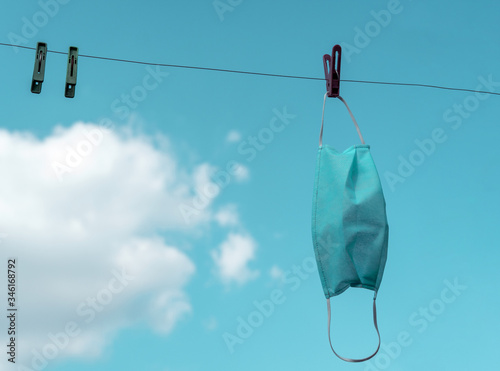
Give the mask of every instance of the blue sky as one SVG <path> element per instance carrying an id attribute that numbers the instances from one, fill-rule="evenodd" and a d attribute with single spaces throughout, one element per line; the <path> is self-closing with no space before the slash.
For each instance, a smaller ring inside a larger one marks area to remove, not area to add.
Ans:
<path id="1" fill-rule="evenodd" d="M 16 257 L 18 279 L 17 364 L 13 367 L 2 355 L 0 370 L 87 370 L 150 370 L 154 371 L 307 369 L 372 370 L 463 370 L 490 368 L 495 362 L 499 299 L 494 290 L 500 253 L 495 235 L 499 218 L 498 172 L 498 96 L 464 92 L 344 82 L 339 90 L 352 109 L 376 163 L 385 192 L 390 230 L 388 262 L 377 300 L 383 347 L 372 361 L 355 365 L 342 362 L 331 353 L 326 333 L 326 303 L 313 259 L 310 226 L 312 187 L 325 82 L 140 65 L 80 57 L 75 99 L 64 98 L 66 56 L 49 52 L 41 95 L 29 92 L 35 51 L 1 46 L 3 98 L 0 133 L 0 167 L 4 175 L 0 186 L 2 277 L 6 277 L 7 257 Z M 0 42 L 36 46 L 37 41 L 47 42 L 49 50 L 66 51 L 74 45 L 83 54 L 161 63 L 316 77 L 323 78 L 322 56 L 336 44 L 343 45 L 342 79 L 420 83 L 500 92 L 498 3 L 493 1 L 299 1 L 111 1 L 44 0 L 4 4 L 0 24 Z M 333 300 L 332 341 L 341 354 L 356 358 L 370 353 L 377 343 L 371 320 L 371 291 L 352 288 Z M 360 141 L 345 109 L 338 99 L 327 100 L 324 142 L 342 150 Z M 1 335 L 6 343 L 8 323 L 3 316 Z"/>

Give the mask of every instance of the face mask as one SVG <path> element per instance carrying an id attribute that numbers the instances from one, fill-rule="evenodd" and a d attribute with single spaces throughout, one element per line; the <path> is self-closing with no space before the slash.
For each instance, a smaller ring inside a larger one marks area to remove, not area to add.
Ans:
<path id="1" fill-rule="evenodd" d="M 325 94 L 314 187 L 312 218 L 312 234 L 315 254 L 323 290 L 327 300 L 328 320 L 328 335 L 332 351 L 342 360 L 350 362 L 361 362 L 373 358 L 380 348 L 380 336 L 377 324 L 376 305 L 376 297 L 381 281 L 387 257 L 388 231 L 385 202 L 378 173 L 370 153 L 370 146 L 365 144 L 358 126 L 347 104 L 340 96 L 338 97 L 346 106 L 356 127 L 362 144 L 351 146 L 342 153 L 327 145 L 322 144 L 324 113 L 326 98 Z M 373 310 L 374 325 L 378 335 L 379 343 L 375 353 L 363 359 L 350 359 L 339 356 L 332 347 L 330 333 L 330 298 L 344 292 L 350 287 L 360 287 L 374 291 Z"/>

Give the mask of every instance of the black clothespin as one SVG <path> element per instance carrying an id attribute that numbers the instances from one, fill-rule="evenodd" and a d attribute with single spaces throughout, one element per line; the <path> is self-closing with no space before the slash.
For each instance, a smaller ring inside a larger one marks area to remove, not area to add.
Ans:
<path id="1" fill-rule="evenodd" d="M 42 84 L 44 80 L 45 66 L 47 51 L 47 44 L 42 42 L 38 42 L 37 45 L 33 76 L 32 81 L 31 92 L 37 94 L 41 94 Z"/>
<path id="2" fill-rule="evenodd" d="M 335 45 L 332 50 L 332 55 L 325 54 L 323 57 L 325 76 L 327 89 L 327 93 L 328 97 L 339 97 L 340 78 L 341 56 L 341 45 Z"/>
<path id="3" fill-rule="evenodd" d="M 69 48 L 68 58 L 67 73 L 66 78 L 65 93 L 65 97 L 70 98 L 74 98 L 75 94 L 75 90 L 77 81 L 77 68 L 78 52 L 78 48 L 73 46 Z"/>

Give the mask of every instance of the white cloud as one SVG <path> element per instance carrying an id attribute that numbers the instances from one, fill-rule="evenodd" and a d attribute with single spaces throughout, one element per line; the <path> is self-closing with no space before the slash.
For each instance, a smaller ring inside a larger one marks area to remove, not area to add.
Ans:
<path id="1" fill-rule="evenodd" d="M 226 142 L 230 143 L 239 142 L 241 139 L 241 133 L 235 130 L 232 130 L 227 134 L 226 138 Z"/>
<path id="2" fill-rule="evenodd" d="M 250 236 L 233 233 L 230 233 L 225 241 L 219 246 L 218 250 L 213 250 L 211 254 L 217 268 L 217 272 L 223 282 L 227 284 L 233 281 L 242 284 L 257 277 L 260 273 L 256 270 L 253 270 L 248 267 L 248 263 L 255 258 L 255 254 L 257 246 L 255 242 Z"/>
<path id="3" fill-rule="evenodd" d="M 239 163 L 238 162 L 236 170 L 234 174 L 236 181 L 241 182 L 249 179 L 250 172 L 248 168 L 248 167 L 245 166 Z"/>
<path id="4" fill-rule="evenodd" d="M 212 316 L 207 319 L 203 321 L 203 325 L 208 331 L 212 331 L 216 329 L 217 329 L 218 323 L 215 317 L 213 316 Z"/>
<path id="5" fill-rule="evenodd" d="M 212 177 L 216 170 L 216 167 L 212 166 L 208 163 L 204 163 L 198 166 L 197 166 L 193 173 L 194 185 L 197 193 L 200 194 L 208 193 L 210 196 L 210 192 L 206 192 L 205 189 L 209 189 L 206 187 L 215 187 L 215 190 L 218 190 L 220 188 L 212 181 Z"/>
<path id="6" fill-rule="evenodd" d="M 200 211 L 198 221 L 187 226 L 178 208 L 179 203 L 189 203 L 197 193 L 196 186 L 206 180 L 211 165 L 202 164 L 193 172 L 183 169 L 168 148 L 157 149 L 151 138 L 123 136 L 115 131 L 105 131 L 101 142 L 68 173 L 63 174 L 63 182 L 59 182 L 51 164 L 57 161 L 64 164 L 71 148 L 76 149 L 85 137 L 81 130 L 91 131 L 97 129 L 95 125 L 78 123 L 69 128 L 58 127 L 47 139 L 39 140 L 31 135 L 0 130 L 0 171 L 3 175 L 0 184 L 0 231 L 8 236 L 2 243 L 2 255 L 18 257 L 19 297 L 23 315 L 19 323 L 19 362 L 32 368 L 32 349 L 42 352 L 44 347 L 52 342 L 47 335 L 63 332 L 68 321 L 76 322 L 81 333 L 58 351 L 58 357 L 90 357 L 99 355 L 119 329 L 147 320 L 155 330 L 167 334 L 175 324 L 191 312 L 191 306 L 184 288 L 196 269 L 186 253 L 157 236 L 161 230 L 184 230 L 190 233 L 197 224 L 213 218 L 208 207 Z M 115 277 L 123 270 L 134 278 L 122 287 Z M 97 297 L 100 309 L 93 312 L 87 298 Z M 122 290 L 109 296 L 111 287 Z M 227 252 L 222 260 L 227 261 Z"/>
<path id="7" fill-rule="evenodd" d="M 234 204 L 230 204 L 220 208 L 214 215 L 215 220 L 217 221 L 219 225 L 223 227 L 232 226 L 237 226 L 239 223 L 239 218 L 236 205 Z"/>
<path id="8" fill-rule="evenodd" d="M 284 276 L 284 273 L 282 269 L 276 265 L 273 265 L 270 270 L 269 273 L 272 278 L 280 281 L 283 280 Z"/>
<path id="9" fill-rule="evenodd" d="M 170 332 L 176 323 L 178 321 L 184 318 L 186 315 L 191 313 L 191 307 L 184 293 L 180 292 L 164 291 L 161 295 L 157 296 L 150 309 L 151 316 L 150 317 L 150 321 L 154 328 L 157 332 L 166 333 Z"/>
<path id="10" fill-rule="evenodd" d="M 94 125 L 78 123 L 68 129 L 57 127 L 49 138 L 40 141 L 27 134 L 10 133 L 0 130 L 0 165 L 9 175 L 9 181 L 0 184 L 6 195 L 10 192 L 23 193 L 23 197 L 15 202 L 6 202 L 4 211 L 12 216 L 9 220 L 18 226 L 17 219 L 30 213 L 30 218 L 24 223 L 30 223 L 30 227 L 43 230 L 61 223 L 75 233 L 85 233 L 87 228 L 107 229 L 112 228 L 135 228 L 142 231 L 152 225 L 169 229 L 187 227 L 178 206 L 182 203 L 190 204 L 197 193 L 196 188 L 204 178 L 207 165 L 202 163 L 192 176 L 179 167 L 173 156 L 166 151 L 156 150 L 148 138 L 124 138 L 111 131 L 106 131 L 102 142 L 69 173 L 64 174 L 62 183 L 58 182 L 52 166 L 55 162 L 64 164 L 69 152 L 67 147 L 75 149 L 84 138 L 81 131 L 97 129 Z M 45 206 L 50 201 L 54 207 L 50 219 L 45 217 Z M 198 221 L 207 220 L 208 208 L 200 210 Z M 69 214 L 79 216 L 74 219 Z M 28 185 L 35 180 L 33 186 Z"/>

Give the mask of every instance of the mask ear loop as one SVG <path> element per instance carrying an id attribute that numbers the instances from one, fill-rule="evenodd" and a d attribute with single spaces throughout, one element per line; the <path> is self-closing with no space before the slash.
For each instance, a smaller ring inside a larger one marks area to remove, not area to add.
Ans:
<path id="1" fill-rule="evenodd" d="M 357 131 L 359 137 L 363 145 L 365 142 L 363 138 L 358 125 L 349 107 L 345 101 L 341 96 L 337 96 L 345 105 L 352 119 Z M 325 93 L 324 98 L 322 113 L 321 128 L 320 132 L 319 145 L 321 148 L 322 144 L 323 129 L 324 123 L 324 116 L 325 108 L 327 93 Z"/>
<path id="2" fill-rule="evenodd" d="M 377 348 L 373 354 L 365 358 L 359 359 L 355 359 L 345 358 L 336 353 L 332 346 L 330 333 L 331 317 L 330 298 L 327 299 L 328 323 L 328 335 L 330 346 L 334 354 L 339 358 L 347 362 L 357 363 L 358 362 L 363 362 L 368 360 L 375 356 L 378 352 L 381 344 L 381 339 L 379 331 L 377 322 L 376 301 L 376 292 L 373 301 L 373 318 L 374 324 L 378 337 L 379 342 Z"/>

